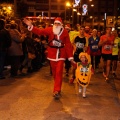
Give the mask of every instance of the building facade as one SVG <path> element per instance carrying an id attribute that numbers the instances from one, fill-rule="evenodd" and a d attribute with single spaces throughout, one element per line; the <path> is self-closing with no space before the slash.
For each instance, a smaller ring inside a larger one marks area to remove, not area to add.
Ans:
<path id="1" fill-rule="evenodd" d="M 87 0 L 81 0 L 79 7 L 79 12 L 83 11 L 82 10 L 82 6 L 83 4 L 87 4 L 88 6 L 88 14 L 84 16 L 81 15 L 77 16 L 77 12 L 75 13 L 72 12 L 73 7 L 67 8 L 66 7 L 66 0 L 21 0 L 24 1 L 28 6 L 28 11 L 27 16 L 40 16 L 55 17 L 59 16 L 63 18 L 65 21 L 65 17 L 68 19 L 70 20 L 70 23 L 74 19 L 74 24 L 79 23 L 85 25 L 89 25 L 93 27 L 98 26 L 99 26 L 99 28 L 104 26 L 107 19 L 106 17 L 109 16 L 114 16 L 116 18 L 120 13 L 120 0 L 91 0 L 93 1 Z M 16 6 L 22 1 L 20 0 L 13 0 L 16 1 Z M 67 0 L 71 2 L 71 4 L 74 4 L 75 0 Z M 67 10 L 66 16 L 65 15 L 65 13 Z M 90 6 L 93 4 L 95 6 Z M 74 14 L 74 18 L 71 17 L 73 17 L 73 13 Z M 17 6 L 16 8 L 18 9 Z M 69 16 L 68 14 L 69 12 Z M 68 18 L 66 17 L 70 17 Z"/>

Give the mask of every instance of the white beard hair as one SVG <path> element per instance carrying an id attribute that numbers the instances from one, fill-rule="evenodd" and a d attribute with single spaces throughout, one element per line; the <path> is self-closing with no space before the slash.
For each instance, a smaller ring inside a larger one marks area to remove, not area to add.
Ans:
<path id="1" fill-rule="evenodd" d="M 53 32 L 56 36 L 57 35 L 60 33 L 62 26 L 57 26 L 53 25 Z"/>

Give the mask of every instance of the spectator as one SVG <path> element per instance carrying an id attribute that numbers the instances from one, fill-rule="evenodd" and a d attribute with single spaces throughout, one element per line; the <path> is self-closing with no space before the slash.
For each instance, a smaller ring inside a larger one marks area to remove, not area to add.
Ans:
<path id="1" fill-rule="evenodd" d="M 11 38 L 9 33 L 5 28 L 5 21 L 2 19 L 0 19 L 0 79 L 5 79 L 4 75 L 3 74 L 4 67 L 6 55 L 9 47 L 11 46 Z"/>

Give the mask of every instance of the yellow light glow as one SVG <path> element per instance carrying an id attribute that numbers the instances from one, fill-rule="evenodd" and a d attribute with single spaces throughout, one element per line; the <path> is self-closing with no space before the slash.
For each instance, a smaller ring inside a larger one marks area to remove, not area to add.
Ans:
<path id="1" fill-rule="evenodd" d="M 71 3 L 70 2 L 66 2 L 66 6 L 69 7 L 71 7 Z"/>
<path id="2" fill-rule="evenodd" d="M 8 6 L 8 9 L 11 10 L 12 10 L 11 6 Z"/>
<path id="3" fill-rule="evenodd" d="M 90 16 L 90 19 L 94 18 L 92 17 L 94 16 Z"/>
<path id="4" fill-rule="evenodd" d="M 94 7 L 94 4 L 92 4 L 91 7 Z"/>
<path id="5" fill-rule="evenodd" d="M 80 12 L 77 12 L 77 15 L 81 15 Z"/>
<path id="6" fill-rule="evenodd" d="M 78 10 L 74 9 L 72 10 L 75 12 Z"/>

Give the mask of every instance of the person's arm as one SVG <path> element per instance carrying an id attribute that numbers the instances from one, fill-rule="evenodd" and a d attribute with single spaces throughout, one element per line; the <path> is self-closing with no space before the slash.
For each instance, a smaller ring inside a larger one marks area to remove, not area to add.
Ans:
<path id="1" fill-rule="evenodd" d="M 104 40 L 103 39 L 101 35 L 100 40 L 98 44 L 99 47 L 103 45 L 107 40 L 108 39 Z"/>
<path id="2" fill-rule="evenodd" d="M 40 29 L 36 27 L 33 26 L 32 21 L 25 18 L 24 18 L 23 22 L 28 26 L 28 30 L 33 32 L 34 34 L 41 35 L 47 35 L 51 34 L 50 31 L 52 30 L 50 28 Z"/>

